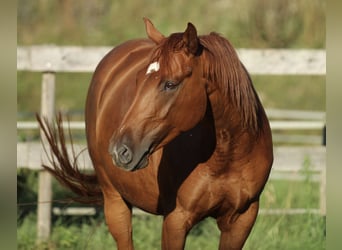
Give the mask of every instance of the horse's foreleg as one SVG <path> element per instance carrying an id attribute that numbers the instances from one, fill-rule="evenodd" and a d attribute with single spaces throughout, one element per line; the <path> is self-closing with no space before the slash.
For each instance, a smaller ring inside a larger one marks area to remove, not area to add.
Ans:
<path id="1" fill-rule="evenodd" d="M 188 213 L 179 211 L 179 212 L 174 211 L 169 214 L 165 217 L 163 222 L 162 241 L 162 250 L 180 250 L 184 249 L 186 237 L 188 233 L 193 226 L 193 222 Z"/>
<path id="2" fill-rule="evenodd" d="M 218 226 L 221 232 L 220 242 L 219 247 L 220 250 L 241 250 L 254 224 L 258 212 L 259 206 L 259 202 L 257 201 L 252 203 L 248 209 L 242 214 L 236 215 L 239 217 L 234 218 L 231 216 L 223 216 L 217 219 Z"/>
<path id="3" fill-rule="evenodd" d="M 131 208 L 122 198 L 116 191 L 114 192 L 104 192 L 104 209 L 106 221 L 108 227 L 110 232 L 115 240 L 116 241 L 118 250 L 130 250 L 134 249 L 133 245 L 132 234 L 132 221 L 131 223 L 132 216 L 132 212 Z"/>

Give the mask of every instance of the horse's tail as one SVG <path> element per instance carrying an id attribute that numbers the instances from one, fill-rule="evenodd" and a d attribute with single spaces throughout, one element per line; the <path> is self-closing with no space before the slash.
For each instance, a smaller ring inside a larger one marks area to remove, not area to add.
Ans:
<path id="1" fill-rule="evenodd" d="M 83 203 L 90 204 L 103 204 L 103 197 L 96 174 L 85 173 L 80 171 L 77 162 L 78 155 L 75 154 L 71 135 L 69 127 L 69 135 L 72 152 L 72 157 L 70 157 L 67 148 L 62 123 L 62 114 L 57 115 L 56 126 L 48 122 L 47 119 L 42 119 L 37 113 L 36 118 L 50 146 L 49 152 L 44 146 L 44 149 L 51 166 L 48 166 L 43 164 L 42 167 L 52 174 L 61 184 L 77 195 L 76 197 L 72 197 L 72 200 Z"/>

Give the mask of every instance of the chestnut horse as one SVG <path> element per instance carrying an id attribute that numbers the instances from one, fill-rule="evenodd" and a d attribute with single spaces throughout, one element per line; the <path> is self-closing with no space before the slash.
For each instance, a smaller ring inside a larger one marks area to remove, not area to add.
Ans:
<path id="1" fill-rule="evenodd" d="M 104 57 L 96 68 L 88 93 L 85 112 L 87 144 L 96 174 L 82 173 L 67 155 L 61 120 L 58 120 L 58 132 L 38 117 L 41 126 L 45 132 L 56 158 L 52 167 L 44 166 L 65 185 L 84 198 L 83 202 L 103 201 L 106 223 L 120 250 L 133 249 L 132 230 L 132 205 L 155 215 L 163 215 L 162 249 L 184 249 L 187 233 L 196 223 L 209 216 L 215 218 L 221 232 L 219 249 L 242 249 L 258 214 L 260 195 L 268 178 L 273 160 L 272 141 L 269 123 L 261 103 L 254 89 L 248 73 L 240 61 L 233 47 L 226 39 L 215 33 L 199 36 L 193 24 L 189 23 L 184 33 L 173 33 L 167 38 L 159 32 L 148 19 L 144 19 L 148 38 L 129 41 L 117 46 Z"/>

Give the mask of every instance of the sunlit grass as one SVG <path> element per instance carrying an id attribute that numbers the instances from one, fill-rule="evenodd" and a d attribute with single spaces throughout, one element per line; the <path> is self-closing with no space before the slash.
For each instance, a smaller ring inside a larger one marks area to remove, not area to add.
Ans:
<path id="1" fill-rule="evenodd" d="M 311 249 L 316 250 L 325 249 L 325 219 L 319 215 L 306 214 L 304 215 L 259 215 L 255 225 L 246 243 L 244 249 L 249 250 L 297 249 Z M 66 225 L 60 220 L 54 224 L 50 241 L 44 245 L 44 249 L 72 249 L 76 250 L 95 249 L 116 249 L 116 245 L 103 221 L 95 220 L 87 223 Z M 134 242 L 136 249 L 146 250 L 147 249 L 156 250 L 161 249 L 161 232 L 162 218 L 154 216 L 136 216 L 133 218 L 134 234 Z M 218 248 L 219 240 L 219 231 L 217 228 L 215 220 L 208 218 L 193 229 L 188 236 L 185 249 L 190 250 L 195 249 L 212 250 Z M 35 249 L 41 249 L 35 244 L 36 234 L 36 225 L 35 216 L 31 216 L 26 218 L 24 222 L 17 230 L 17 235 L 18 249 L 22 250 Z"/>
<path id="2" fill-rule="evenodd" d="M 310 249 L 314 250 L 325 249 L 325 217 L 319 215 L 307 213 L 308 214 L 290 215 L 270 215 L 260 214 L 250 235 L 247 241 L 244 249 L 249 250 L 300 249 Z M 53 227 L 50 241 L 40 248 L 43 249 L 74 249 L 78 250 L 93 249 L 116 249 L 115 244 L 106 227 L 102 212 L 100 215 L 91 219 L 72 217 L 65 217 L 61 216 L 54 219 Z M 306 181 L 269 181 L 261 197 L 261 209 L 286 208 L 318 208 L 319 204 L 319 184 L 311 182 L 309 176 Z M 149 215 L 139 215 L 133 217 L 134 242 L 136 249 L 140 250 L 151 249 L 160 249 L 161 239 L 162 217 Z M 217 249 L 219 241 L 219 231 L 216 225 L 216 221 L 212 218 L 208 218 L 193 228 L 187 238 L 186 247 L 187 250 L 198 249 L 208 250 Z M 36 213 L 32 213 L 19 223 L 17 231 L 18 249 L 40 249 L 35 245 L 36 231 Z"/>

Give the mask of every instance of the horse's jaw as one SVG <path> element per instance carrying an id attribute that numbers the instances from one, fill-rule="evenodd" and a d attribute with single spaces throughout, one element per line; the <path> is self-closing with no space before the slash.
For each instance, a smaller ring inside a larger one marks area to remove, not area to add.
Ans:
<path id="1" fill-rule="evenodd" d="M 114 153 L 112 156 L 112 161 L 114 165 L 115 166 L 121 169 L 126 171 L 131 172 L 147 167 L 149 163 L 149 159 L 148 152 L 146 152 L 135 165 L 131 164 L 124 164 L 119 161 L 118 162 L 117 155 L 116 157 Z"/>

